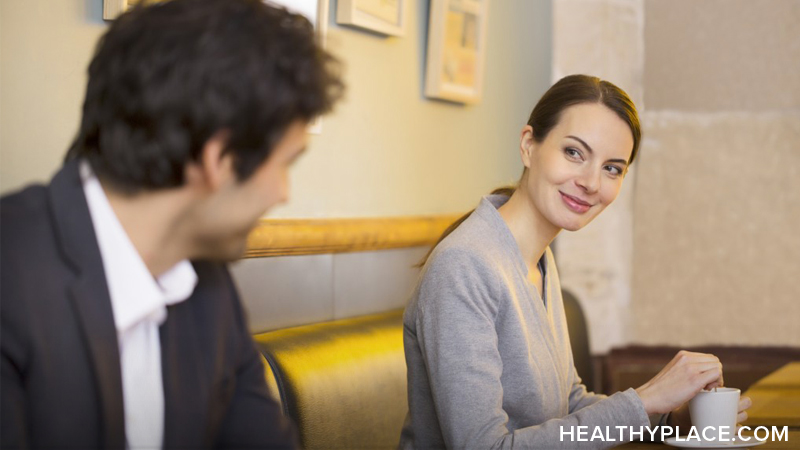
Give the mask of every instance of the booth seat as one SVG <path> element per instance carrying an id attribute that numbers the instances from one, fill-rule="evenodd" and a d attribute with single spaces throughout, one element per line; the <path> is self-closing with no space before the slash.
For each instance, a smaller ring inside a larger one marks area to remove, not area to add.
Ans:
<path id="1" fill-rule="evenodd" d="M 297 424 L 304 449 L 370 449 L 397 448 L 401 429 L 407 412 L 407 384 L 403 340 L 402 309 L 383 313 L 290 328 L 258 334 L 253 337 L 265 359 L 267 382 L 275 398 L 281 402 L 284 413 Z M 567 290 L 563 294 L 572 349 L 579 374 L 591 385 L 591 362 L 586 321 L 578 301 Z"/>
<path id="2" fill-rule="evenodd" d="M 298 426 L 301 443 L 304 449 L 369 449 L 396 448 L 407 409 L 406 369 L 403 348 L 402 309 L 384 313 L 290 328 L 255 335 L 254 339 L 266 360 L 267 379 L 274 396 L 280 399 L 284 413 L 293 419 Z"/>
<path id="3" fill-rule="evenodd" d="M 265 360 L 267 381 L 274 396 L 281 402 L 284 413 L 297 424 L 302 445 L 307 449 L 371 449 L 396 448 L 407 409 L 406 369 L 403 348 L 402 309 L 389 312 L 284 329 L 255 335 L 255 340 Z M 614 350 L 604 358 L 604 372 L 592 374 L 587 324 L 580 305 L 573 295 L 564 290 L 563 297 L 573 355 L 578 372 L 588 386 L 593 386 L 593 375 L 605 375 L 605 383 L 615 383 L 605 392 L 610 393 L 643 383 L 664 366 L 678 350 L 673 348 L 635 347 Z M 798 360 L 800 348 L 715 348 L 694 349 L 719 355 L 726 368 L 726 383 L 743 389 L 756 379 L 791 360 Z"/>

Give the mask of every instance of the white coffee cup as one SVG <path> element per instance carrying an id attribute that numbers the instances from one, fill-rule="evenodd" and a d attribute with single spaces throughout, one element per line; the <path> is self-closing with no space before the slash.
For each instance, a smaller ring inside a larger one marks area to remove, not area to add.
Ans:
<path id="1" fill-rule="evenodd" d="M 700 391 L 689 403 L 689 408 L 692 424 L 696 429 L 701 441 L 729 441 L 734 440 L 736 433 L 736 421 L 738 413 L 738 406 L 740 395 L 740 390 L 735 388 L 717 388 L 716 390 Z"/>

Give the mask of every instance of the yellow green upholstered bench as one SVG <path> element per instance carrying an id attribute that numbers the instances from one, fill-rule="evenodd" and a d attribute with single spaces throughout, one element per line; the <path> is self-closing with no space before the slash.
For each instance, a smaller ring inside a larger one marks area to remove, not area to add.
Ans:
<path id="1" fill-rule="evenodd" d="M 298 427 L 302 446 L 307 449 L 367 449 L 396 448 L 407 409 L 406 371 L 402 337 L 402 309 L 390 312 L 285 329 L 255 335 L 254 338 L 267 363 L 267 379 L 274 396 L 280 399 L 284 413 L 293 419 Z"/>

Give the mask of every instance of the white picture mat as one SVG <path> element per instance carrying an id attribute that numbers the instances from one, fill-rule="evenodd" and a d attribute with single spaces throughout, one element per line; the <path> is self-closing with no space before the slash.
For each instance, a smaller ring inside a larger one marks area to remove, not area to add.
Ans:
<path id="1" fill-rule="evenodd" d="M 340 24 L 353 26 L 386 35 L 395 36 L 404 36 L 408 5 L 409 0 L 337 0 L 337 12 L 336 21 Z"/>
<path id="2" fill-rule="evenodd" d="M 426 97 L 468 104 L 476 104 L 481 101 L 485 68 L 486 46 L 489 0 L 431 0 L 429 22 L 425 93 Z M 455 45 L 452 39 L 456 36 Z"/>

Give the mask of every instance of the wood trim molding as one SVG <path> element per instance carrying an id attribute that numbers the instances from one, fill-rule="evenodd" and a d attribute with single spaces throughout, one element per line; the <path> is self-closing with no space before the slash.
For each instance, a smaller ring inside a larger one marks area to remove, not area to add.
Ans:
<path id="1" fill-rule="evenodd" d="M 259 224 L 249 235 L 245 258 L 319 254 L 380 250 L 430 245 L 434 244 L 444 230 L 461 215 L 384 218 L 312 219 L 262 219 Z"/>

